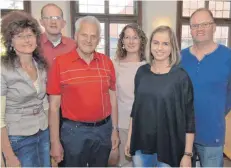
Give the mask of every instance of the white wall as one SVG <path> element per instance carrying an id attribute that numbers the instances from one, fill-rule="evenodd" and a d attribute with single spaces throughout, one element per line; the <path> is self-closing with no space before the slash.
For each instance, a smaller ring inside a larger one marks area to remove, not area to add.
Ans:
<path id="1" fill-rule="evenodd" d="M 176 19 L 177 5 L 177 1 L 143 1 L 142 6 L 142 26 L 148 37 L 149 37 L 154 28 L 158 25 L 162 24 L 166 24 L 171 26 L 175 31 L 176 27 Z M 41 8 L 48 3 L 54 3 L 61 7 L 64 13 L 64 18 L 67 22 L 67 24 L 63 31 L 63 34 L 67 36 L 71 37 L 71 32 L 70 11 L 70 2 L 68 1 L 32 1 L 31 4 L 31 12 L 34 17 L 40 20 L 40 16 Z"/>
<path id="2" fill-rule="evenodd" d="M 148 37 L 150 37 L 151 34 L 155 27 L 159 26 L 160 25 L 167 25 L 171 26 L 174 31 L 176 30 L 176 25 L 177 7 L 177 1 L 143 1 L 142 4 L 142 25 L 143 29 Z"/>

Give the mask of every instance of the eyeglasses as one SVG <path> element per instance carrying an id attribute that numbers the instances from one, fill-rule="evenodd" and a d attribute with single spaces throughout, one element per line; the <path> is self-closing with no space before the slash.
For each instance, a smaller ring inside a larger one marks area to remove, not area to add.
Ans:
<path id="1" fill-rule="evenodd" d="M 64 19 L 60 16 L 48 16 L 50 17 L 46 16 L 48 17 L 45 16 L 43 17 L 42 18 L 42 19 L 47 20 L 61 20 Z"/>
<path id="2" fill-rule="evenodd" d="M 25 35 L 16 35 L 15 34 L 14 39 L 21 40 L 21 41 L 26 39 L 30 40 L 34 38 L 35 38 L 36 35 L 34 34 L 29 34 Z"/>
<path id="3" fill-rule="evenodd" d="M 213 24 L 215 23 L 213 22 L 203 22 L 205 23 L 198 24 L 194 24 L 190 25 L 190 28 L 194 30 L 200 28 L 200 27 L 203 28 L 208 28 Z"/>

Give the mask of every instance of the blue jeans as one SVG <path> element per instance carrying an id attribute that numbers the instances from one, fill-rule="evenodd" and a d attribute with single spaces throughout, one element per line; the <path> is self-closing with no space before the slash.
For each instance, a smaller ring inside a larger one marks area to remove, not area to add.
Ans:
<path id="1" fill-rule="evenodd" d="M 171 167 L 171 166 L 165 163 L 161 162 L 158 161 L 157 157 L 157 153 L 151 154 L 144 154 L 139 150 L 138 149 L 135 153 L 135 154 L 132 158 L 133 162 L 133 166 L 136 167 Z"/>
<path id="2" fill-rule="evenodd" d="M 88 167 L 86 166 L 95 167 L 106 167 L 108 163 L 108 160 L 112 145 L 111 141 L 112 127 L 112 123 L 111 119 L 106 123 L 100 126 L 86 126 L 82 123 L 77 121 L 72 121 L 67 119 L 63 119 L 61 130 L 61 141 L 64 151 L 64 160 L 61 166 L 68 167 Z"/>
<path id="3" fill-rule="evenodd" d="M 41 130 L 36 133 L 36 134 L 29 136 L 9 136 L 9 139 L 12 147 L 15 154 L 18 158 L 20 162 L 22 167 L 49 167 L 51 166 L 50 159 L 50 147 L 49 130 L 47 129 L 43 131 Z"/>
<path id="4" fill-rule="evenodd" d="M 204 167 L 223 167 L 223 146 L 215 147 L 208 147 L 198 144 L 194 144 L 196 148 L 197 153 L 199 157 L 201 166 Z"/>

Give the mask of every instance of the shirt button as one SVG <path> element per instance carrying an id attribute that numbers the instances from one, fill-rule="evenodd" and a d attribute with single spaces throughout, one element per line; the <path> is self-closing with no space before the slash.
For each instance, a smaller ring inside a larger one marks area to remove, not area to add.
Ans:
<path id="1" fill-rule="evenodd" d="M 218 143 L 219 141 L 219 139 L 216 139 L 215 142 Z"/>

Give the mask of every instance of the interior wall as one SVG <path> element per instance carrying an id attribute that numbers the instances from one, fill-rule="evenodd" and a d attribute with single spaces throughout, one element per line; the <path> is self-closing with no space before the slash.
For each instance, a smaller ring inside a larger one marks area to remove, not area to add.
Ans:
<path id="1" fill-rule="evenodd" d="M 143 29 L 147 35 L 149 37 L 154 29 L 158 26 L 161 25 L 169 25 L 175 32 L 176 28 L 176 24 L 177 8 L 177 1 L 143 1 L 142 4 L 142 25 Z"/>

